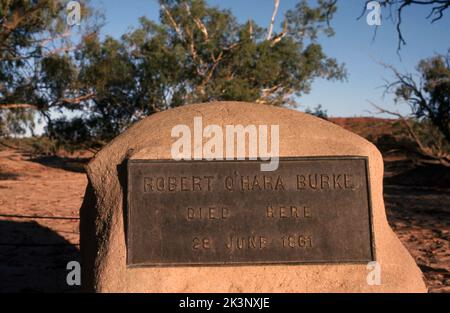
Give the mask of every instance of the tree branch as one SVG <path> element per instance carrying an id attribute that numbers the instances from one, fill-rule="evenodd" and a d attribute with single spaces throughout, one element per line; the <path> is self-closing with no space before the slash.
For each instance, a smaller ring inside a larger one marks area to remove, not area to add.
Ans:
<path id="1" fill-rule="evenodd" d="M 438 146 L 436 145 L 437 151 L 435 151 L 424 144 L 414 130 L 408 119 L 404 117 L 404 116 L 397 112 L 390 111 L 379 106 L 369 101 L 378 111 L 378 113 L 385 113 L 396 117 L 402 122 L 411 138 L 417 145 L 420 154 L 423 156 L 434 161 L 430 161 L 422 160 L 423 163 L 441 164 L 448 167 L 450 166 L 450 154 L 444 151 Z"/>
<path id="2" fill-rule="evenodd" d="M 271 19 L 267 36 L 267 40 L 271 40 L 276 16 L 277 14 L 280 2 L 280 0 L 274 0 L 274 8 Z"/>
<path id="3" fill-rule="evenodd" d="M 90 93 L 88 94 L 74 98 L 62 98 L 58 101 L 61 102 L 71 104 L 78 104 L 82 102 L 83 101 L 88 100 L 94 97 L 95 95 L 94 93 Z"/>
<path id="4" fill-rule="evenodd" d="M 180 27 L 178 25 L 173 18 L 170 12 L 163 3 L 162 5 L 161 3 L 161 8 L 167 16 L 170 22 L 174 28 L 177 34 L 181 39 L 183 38 Z"/>
<path id="5" fill-rule="evenodd" d="M 288 22 L 284 21 L 283 30 L 282 32 L 271 39 L 271 47 L 273 47 L 285 37 L 287 33 L 287 23 Z"/>
<path id="6" fill-rule="evenodd" d="M 34 108 L 34 109 L 38 106 L 31 104 L 23 103 L 20 103 L 16 104 L 0 104 L 0 110 L 5 109 L 25 109 Z"/>
<path id="7" fill-rule="evenodd" d="M 36 109 L 38 108 L 36 104 L 24 103 L 7 103 L 1 104 L 0 102 L 0 110 L 3 109 Z M 62 98 L 56 101 L 56 102 L 60 102 L 70 104 L 79 104 L 83 101 L 88 100 L 94 97 L 95 95 L 94 93 L 90 93 L 85 95 L 74 98 Z"/>
<path id="8" fill-rule="evenodd" d="M 434 16 L 434 18 L 430 21 L 433 23 L 439 20 L 443 17 L 444 12 L 450 7 L 450 0 L 383 0 L 379 0 L 380 5 L 385 8 L 389 7 L 390 11 L 394 7 L 395 7 L 397 19 L 395 23 L 396 30 L 398 35 L 398 46 L 397 51 L 399 52 L 402 46 L 407 44 L 403 34 L 401 27 L 402 23 L 402 14 L 405 8 L 412 5 L 431 6 L 431 10 L 427 18 L 428 19 Z M 368 3 L 372 0 L 366 0 L 361 14 L 357 19 L 360 19 L 364 14 L 366 10 Z M 394 22 L 393 18 L 391 13 L 388 17 Z"/>

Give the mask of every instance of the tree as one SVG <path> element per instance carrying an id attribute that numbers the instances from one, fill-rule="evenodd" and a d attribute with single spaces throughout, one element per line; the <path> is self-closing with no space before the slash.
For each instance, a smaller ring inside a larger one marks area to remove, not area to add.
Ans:
<path id="1" fill-rule="evenodd" d="M 97 37 L 87 38 L 77 56 L 80 63 L 79 80 L 81 93 L 92 94 L 91 98 L 81 102 L 89 113 L 85 115 L 86 125 L 97 125 L 91 133 L 105 141 L 115 136 L 133 122 L 149 114 L 190 103 L 224 100 L 248 101 L 274 105 L 295 104 L 293 96 L 300 96 L 310 91 L 312 81 L 318 77 L 333 80 L 343 80 L 346 74 L 343 66 L 334 59 L 326 56 L 317 40 L 320 33 L 330 36 L 334 34 L 328 22 L 337 8 L 330 1 L 319 0 L 317 7 L 310 7 L 306 1 L 299 2 L 294 9 L 286 12 L 280 32 L 276 34 L 274 27 L 278 6 L 277 1 L 267 30 L 250 20 L 242 24 L 238 23 L 230 11 L 209 6 L 202 0 L 189 0 L 183 1 L 161 0 L 160 23 L 141 18 L 139 27 L 125 34 L 119 39 L 107 38 L 102 41 Z"/>
<path id="2" fill-rule="evenodd" d="M 321 104 L 318 104 L 318 105 L 311 109 L 309 106 L 305 111 L 305 113 L 307 113 L 323 119 L 328 120 L 328 114 L 327 110 L 324 109 Z"/>
<path id="3" fill-rule="evenodd" d="M 450 0 L 377 0 L 380 6 L 389 10 L 389 13 L 386 18 L 391 20 L 395 23 L 398 37 L 398 51 L 400 51 L 402 45 L 406 45 L 406 41 L 403 34 L 401 26 L 403 19 L 403 14 L 406 8 L 414 5 L 416 6 L 425 7 L 430 9 L 429 14 L 426 18 L 431 19 L 431 23 L 438 21 L 443 18 L 444 14 L 450 7 Z M 358 19 L 362 17 L 366 10 L 368 2 L 374 2 L 371 0 L 366 0 L 361 14 Z M 334 1 L 336 4 L 337 0 Z"/>
<path id="4" fill-rule="evenodd" d="M 77 67 L 72 62 L 70 55 L 75 50 L 74 37 L 96 31 L 98 27 L 94 19 L 94 11 L 89 7 L 87 2 L 83 2 L 80 8 L 84 27 L 70 27 L 67 23 L 66 1 L 58 0 L 0 0 L 0 111 L 1 135 L 6 135 L 11 131 L 16 132 L 23 132 L 25 127 L 33 124 L 34 114 L 37 110 L 51 123 L 49 112 L 51 108 L 61 108 L 78 103 L 84 95 L 79 95 L 73 78 Z"/>
<path id="5" fill-rule="evenodd" d="M 435 162 L 450 166 L 450 50 L 444 55 L 439 55 L 426 59 L 420 61 L 417 68 L 418 74 L 418 78 L 409 73 L 401 73 L 392 66 L 386 65 L 394 74 L 395 80 L 385 86 L 386 92 L 395 94 L 396 101 L 401 101 L 408 104 L 414 117 L 419 121 L 419 124 L 404 117 L 397 113 L 381 109 L 381 111 L 393 114 L 402 119 L 412 139 L 416 142 L 420 152 L 423 156 Z"/>
<path id="6" fill-rule="evenodd" d="M 202 0 L 161 0 L 160 22 L 154 22 L 141 17 L 139 27 L 116 39 L 109 37 L 101 40 L 96 27 L 86 27 L 89 31 L 82 32 L 75 49 L 64 21 L 65 13 L 62 1 L 48 0 L 33 2 L 0 0 L 2 4 L 2 22 L 13 25 L 11 34 L 5 33 L 5 47 L 1 57 L 8 59 L 1 71 L 0 111 L 12 108 L 16 110 L 35 109 L 47 120 L 47 135 L 63 142 L 86 142 L 101 145 L 120 133 L 132 123 L 150 114 L 189 103 L 219 100 L 240 100 L 276 105 L 295 105 L 295 97 L 309 92 L 313 80 L 318 77 L 340 81 L 346 77 L 345 68 L 334 59 L 326 56 L 317 42 L 318 35 L 333 36 L 333 31 L 329 22 L 337 8 L 331 0 L 318 0 L 315 7 L 309 6 L 306 0 L 300 1 L 295 8 L 286 12 L 279 33 L 274 31 L 280 0 L 274 1 L 274 10 L 267 30 L 250 20 L 241 25 L 229 11 L 209 6 Z M 56 121 L 51 115 L 56 110 L 63 113 L 70 109 L 76 113 L 74 120 L 64 116 Z M 56 41 L 60 42 L 55 49 L 46 48 Z M 90 7 L 84 4 L 85 16 L 89 16 Z"/>

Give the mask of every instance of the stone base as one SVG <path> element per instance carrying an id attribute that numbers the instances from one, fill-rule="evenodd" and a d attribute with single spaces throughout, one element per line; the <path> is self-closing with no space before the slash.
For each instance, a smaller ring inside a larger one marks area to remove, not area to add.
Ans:
<path id="1" fill-rule="evenodd" d="M 82 284 L 85 291 L 108 292 L 427 292 L 422 274 L 412 258 L 388 225 L 383 200 L 383 159 L 376 147 L 361 137 L 327 121 L 293 110 L 249 103 L 227 102 L 219 102 L 186 106 L 153 115 L 137 123 L 100 151 L 87 167 L 89 182 L 81 211 L 80 233 L 82 262 Z M 171 146 L 174 140 L 171 136 L 171 130 L 174 125 L 181 124 L 193 125 L 193 118 L 202 115 L 204 125 L 251 124 L 280 124 L 280 156 L 367 156 L 369 165 L 375 250 L 377 260 L 381 268 L 381 285 L 371 285 L 366 282 L 370 271 L 365 264 L 230 266 L 135 268 L 126 268 L 126 241 L 124 203 L 126 192 L 126 160 L 130 158 L 149 159 L 171 159 Z"/>

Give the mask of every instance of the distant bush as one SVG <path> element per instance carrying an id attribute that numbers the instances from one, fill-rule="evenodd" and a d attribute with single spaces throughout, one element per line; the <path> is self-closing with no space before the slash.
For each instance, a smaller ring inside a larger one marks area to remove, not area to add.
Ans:
<path id="1" fill-rule="evenodd" d="M 323 109 L 322 105 L 320 104 L 318 105 L 312 109 L 309 106 L 305 111 L 305 113 L 307 113 L 323 119 L 328 120 L 328 115 L 327 110 Z"/>
<path id="2" fill-rule="evenodd" d="M 15 138 L 7 137 L 1 138 L 0 143 L 0 147 L 5 148 L 12 149 L 16 149 L 28 154 L 35 156 L 43 156 L 55 155 L 57 152 L 57 146 L 55 141 L 46 136 L 34 136 L 36 137 Z"/>
<path id="3" fill-rule="evenodd" d="M 408 104 L 411 111 L 410 116 L 404 116 L 397 112 L 393 112 L 376 106 L 382 113 L 386 113 L 397 116 L 410 137 L 416 144 L 416 150 L 423 162 L 441 164 L 450 167 L 450 99 L 449 95 L 450 87 L 450 49 L 446 55 L 439 55 L 426 59 L 420 61 L 417 67 L 418 76 L 410 73 L 401 73 L 392 66 L 388 65 L 383 65 L 391 70 L 395 77 L 395 81 L 385 84 L 385 93 L 392 93 L 395 97 L 395 101 Z"/>
<path id="4" fill-rule="evenodd" d="M 433 160 L 435 161 L 431 163 L 441 163 L 450 166 L 450 143 L 436 125 L 427 118 L 419 121 L 415 120 L 411 122 L 411 127 L 414 133 L 415 138 L 413 138 L 417 144 L 416 146 L 418 150 L 417 152 L 423 154 Z"/>
<path id="5" fill-rule="evenodd" d="M 103 142 L 99 142 L 96 135 L 93 131 L 96 129 L 95 121 L 91 120 L 87 120 L 80 117 L 78 118 L 74 118 L 69 120 L 65 118 L 58 119 L 52 123 L 51 127 L 47 127 L 47 132 L 49 136 L 55 144 L 58 149 L 62 149 L 69 152 L 80 150 L 98 151 L 104 144 Z"/>
<path id="6" fill-rule="evenodd" d="M 376 141 L 377 146 L 382 146 L 386 150 L 392 151 L 395 150 L 401 150 L 409 155 L 414 162 L 421 163 L 449 165 L 450 145 L 442 133 L 429 119 L 406 118 L 400 119 L 394 123 L 390 134 L 385 134 Z"/>
<path id="7" fill-rule="evenodd" d="M 33 155 L 46 155 L 44 156 L 54 155 L 57 153 L 57 149 L 56 142 L 48 137 L 46 136 L 40 136 L 42 137 L 37 137 L 29 138 L 28 140 L 30 149 L 30 153 Z"/>

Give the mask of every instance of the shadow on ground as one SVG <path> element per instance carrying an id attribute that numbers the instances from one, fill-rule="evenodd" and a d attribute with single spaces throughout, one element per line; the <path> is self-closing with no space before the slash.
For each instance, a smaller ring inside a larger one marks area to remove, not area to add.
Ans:
<path id="1" fill-rule="evenodd" d="M 440 188 L 450 189 L 450 168 L 439 165 L 416 165 L 407 160 L 400 160 L 396 161 L 385 162 L 385 171 L 394 173 L 393 175 L 384 179 L 385 185 L 415 186 L 413 187 L 421 186 L 431 188 L 435 187 Z"/>
<path id="2" fill-rule="evenodd" d="M 80 257 L 78 248 L 50 229 L 42 226 L 35 222 L 0 221 L 0 275 L 1 279 L 0 288 L 0 292 L 72 292 L 79 291 L 77 287 L 68 286 L 66 282 L 66 276 L 69 272 L 66 268 L 68 262 L 73 261 L 79 261 Z"/>
<path id="3" fill-rule="evenodd" d="M 31 162 L 35 162 L 45 166 L 54 168 L 61 169 L 68 171 L 80 173 L 85 173 L 85 167 L 92 158 L 75 158 L 55 156 L 40 156 L 38 157 L 34 157 L 30 159 Z"/>
<path id="4" fill-rule="evenodd" d="M 450 265 L 448 261 L 448 256 L 450 237 L 450 169 L 442 166 L 417 166 L 405 160 L 385 162 L 386 174 L 384 181 L 384 196 L 387 214 L 389 223 L 403 243 L 412 255 L 424 274 L 430 292 L 450 292 Z"/>
<path id="5" fill-rule="evenodd" d="M 19 176 L 18 174 L 10 172 L 1 171 L 1 168 L 0 170 L 0 180 L 16 180 Z"/>

